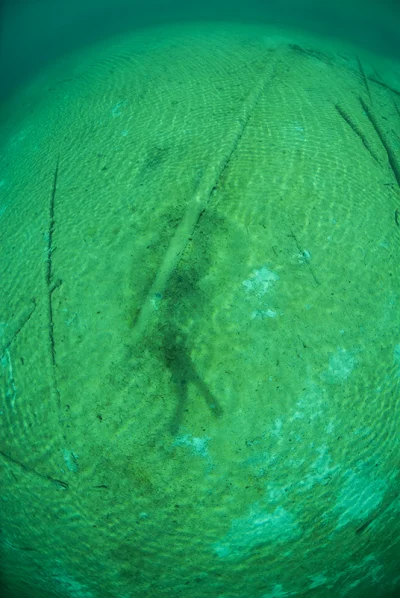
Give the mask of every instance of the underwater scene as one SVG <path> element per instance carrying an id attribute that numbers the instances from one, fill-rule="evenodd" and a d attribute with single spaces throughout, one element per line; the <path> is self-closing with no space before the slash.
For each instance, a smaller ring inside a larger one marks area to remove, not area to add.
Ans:
<path id="1" fill-rule="evenodd" d="M 0 519 L 0 597 L 7 598 L 394 598 L 400 595 L 400 7 L 395 1 L 361 3 L 284 0 L 192 4 L 163 0 L 4 1 L 0 13 Z"/>

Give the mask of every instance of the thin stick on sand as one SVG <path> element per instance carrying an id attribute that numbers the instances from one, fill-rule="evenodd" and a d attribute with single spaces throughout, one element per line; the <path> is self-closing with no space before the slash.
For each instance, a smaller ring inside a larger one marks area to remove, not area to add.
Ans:
<path id="1" fill-rule="evenodd" d="M 133 342 L 138 342 L 151 325 L 153 316 L 156 312 L 155 304 L 157 300 L 164 292 L 171 274 L 175 269 L 192 235 L 201 215 L 207 207 L 210 199 L 223 173 L 227 167 L 237 147 L 249 121 L 266 86 L 274 77 L 276 70 L 276 60 L 269 62 L 257 84 L 248 95 L 242 106 L 241 111 L 228 134 L 221 152 L 223 156 L 210 161 L 202 178 L 170 243 L 162 263 L 157 273 L 138 315 L 133 327 Z"/>

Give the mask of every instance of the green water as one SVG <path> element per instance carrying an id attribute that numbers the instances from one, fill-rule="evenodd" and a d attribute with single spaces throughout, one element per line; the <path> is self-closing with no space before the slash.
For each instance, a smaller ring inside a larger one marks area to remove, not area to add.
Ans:
<path id="1" fill-rule="evenodd" d="M 391 5 L 360 10 L 312 4 L 198 7 L 161 4 L 148 8 L 82 4 L 57 7 L 34 3 L 3 11 L 3 23 L 9 23 L 2 47 L 4 82 L 0 127 L 0 521 L 0 579 L 4 598 L 173 598 L 394 597 L 399 590 L 400 319 L 399 308 L 400 190 L 400 80 Z M 364 23 L 362 36 L 354 23 Z"/>

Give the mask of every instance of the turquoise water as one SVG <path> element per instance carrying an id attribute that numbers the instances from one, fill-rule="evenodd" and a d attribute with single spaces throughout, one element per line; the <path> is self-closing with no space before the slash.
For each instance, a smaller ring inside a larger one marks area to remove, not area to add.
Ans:
<path id="1" fill-rule="evenodd" d="M 64 3 L 53 0 L 6 0 L 2 3 L 0 49 L 0 66 L 2 77 L 1 94 L 5 94 L 17 84 L 33 74 L 43 66 L 72 50 L 82 48 L 114 35 L 160 24 L 196 21 L 216 21 L 261 24 L 272 24 L 311 33 L 331 36 L 358 44 L 362 47 L 391 56 L 400 56 L 399 9 L 395 2 L 390 0 L 365 2 L 360 0 L 347 1 L 297 0 L 280 0 L 233 2 L 227 0 L 194 2 L 159 0 L 117 0 L 113 2 L 106 0 L 73 0 Z"/>
<path id="2" fill-rule="evenodd" d="M 2 13 L 0 153 L 0 595 L 5 598 L 286 598 L 394 598 L 400 592 L 400 401 L 400 76 L 396 5 L 299 2 L 188 5 L 166 2 L 61 3 L 38 1 L 5 5 Z"/>

